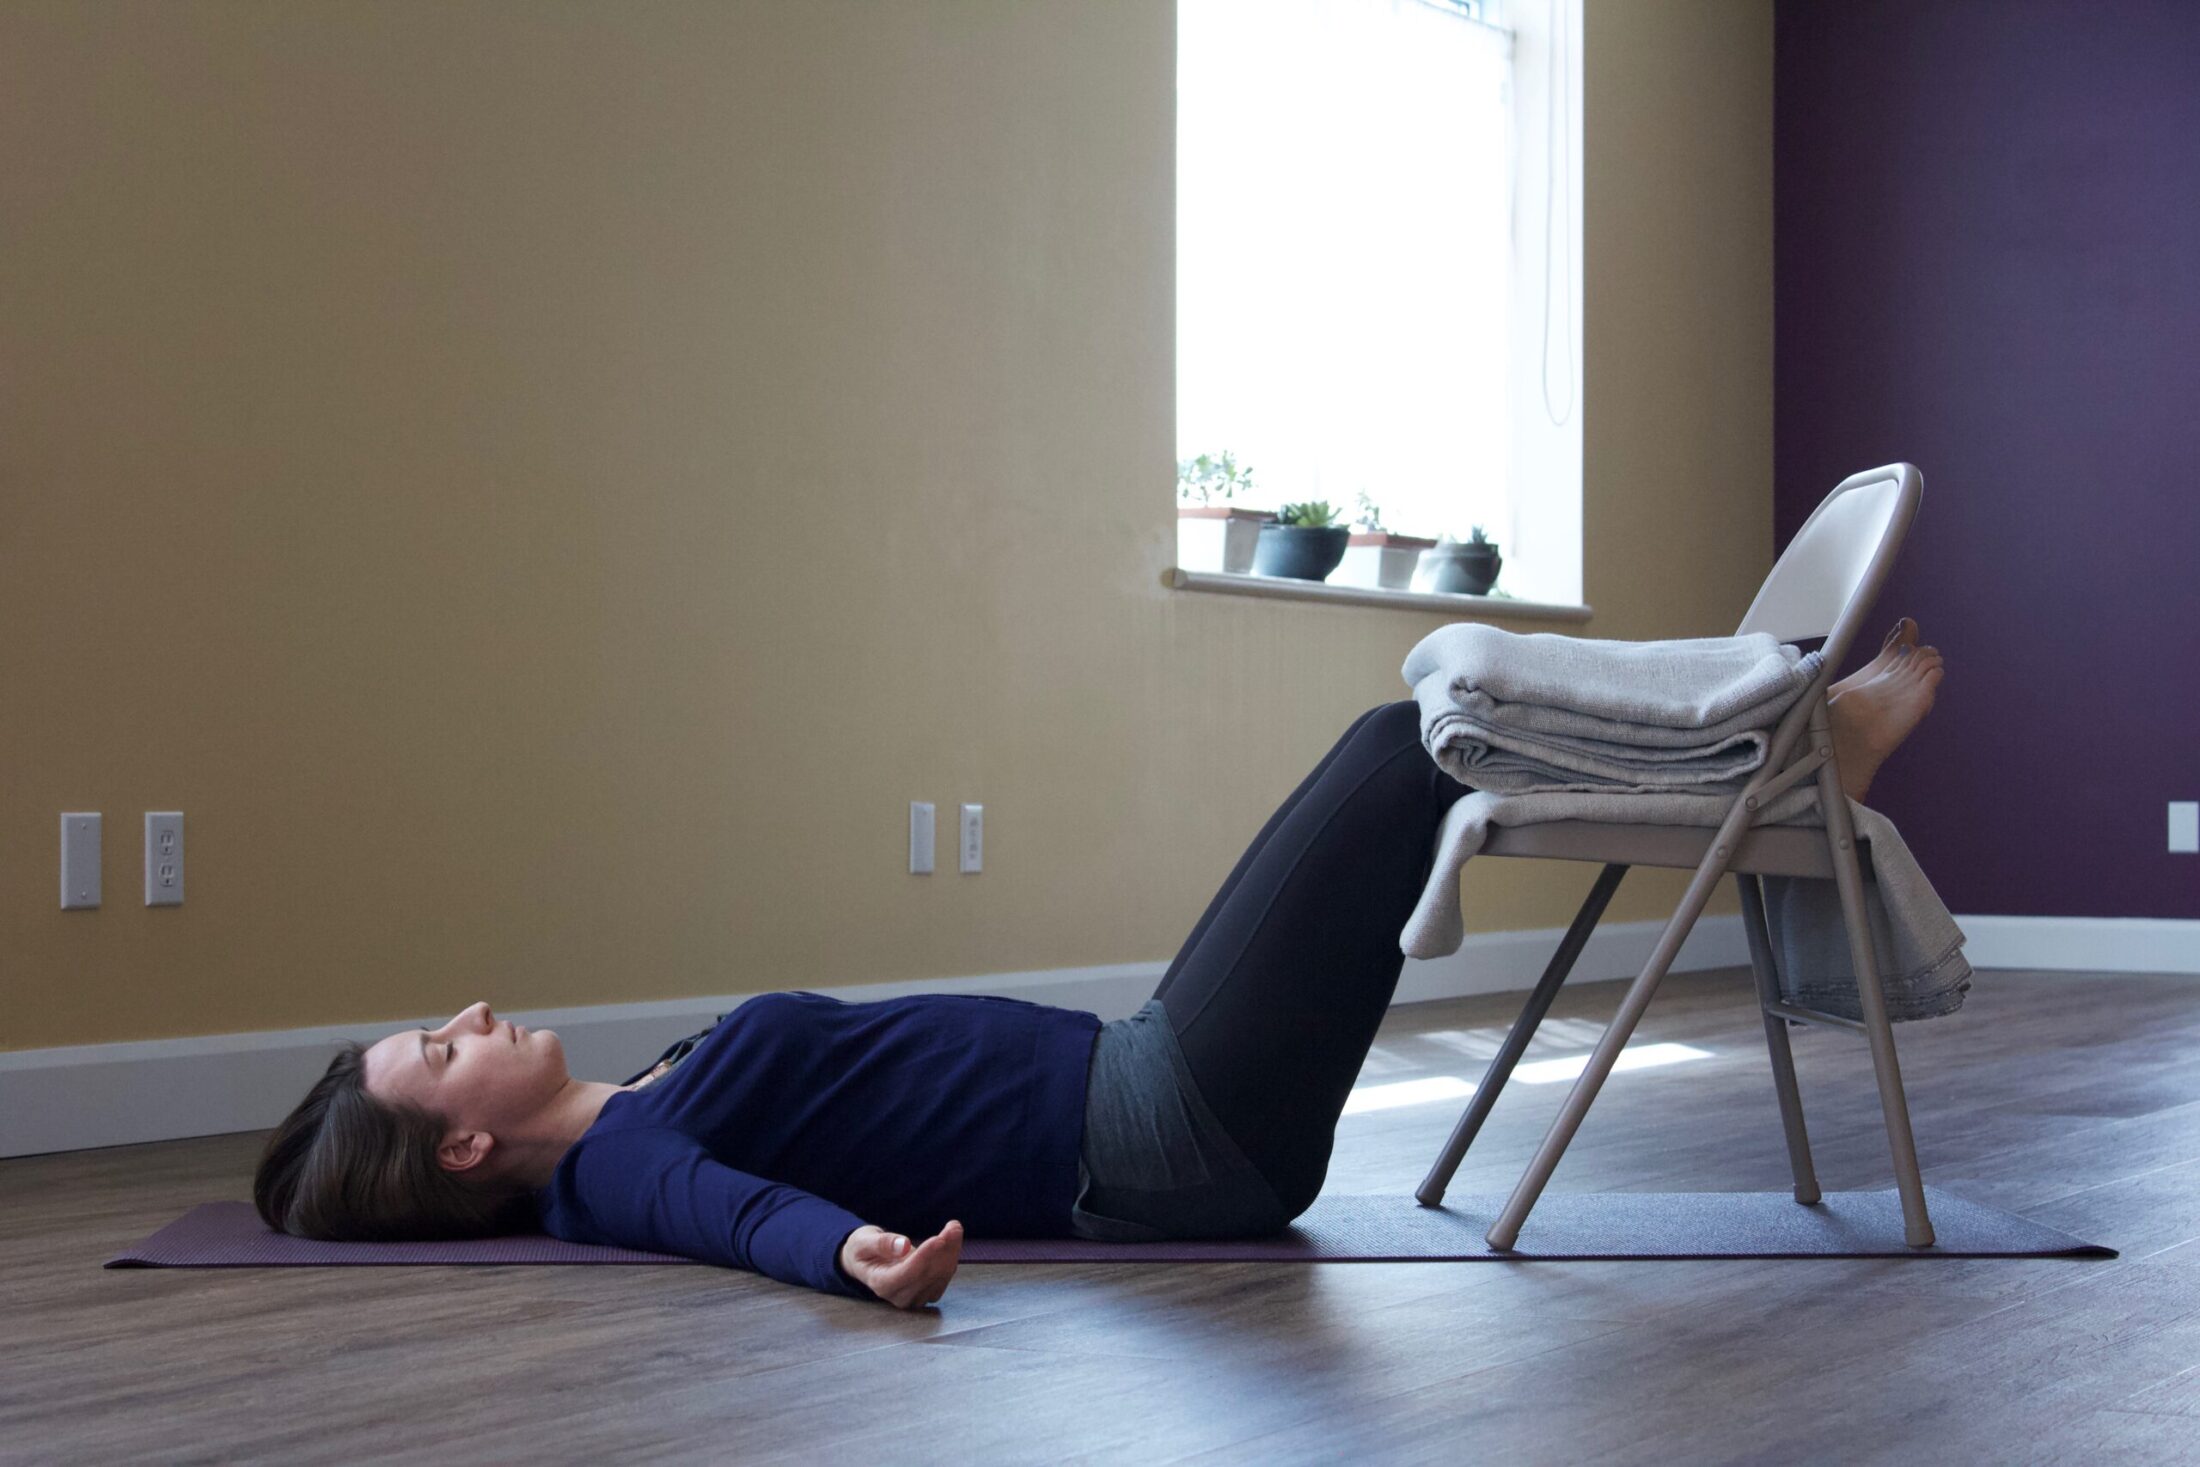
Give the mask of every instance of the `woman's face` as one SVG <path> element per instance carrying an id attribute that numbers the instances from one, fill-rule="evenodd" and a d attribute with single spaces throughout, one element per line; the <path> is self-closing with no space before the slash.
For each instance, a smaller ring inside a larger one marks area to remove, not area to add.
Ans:
<path id="1" fill-rule="evenodd" d="M 449 1133 L 481 1133 L 509 1138 L 562 1090 L 569 1080 L 561 1042 L 553 1030 L 529 1030 L 497 1018 L 485 1001 L 467 1007 L 438 1029 L 408 1029 L 384 1038 L 366 1050 L 364 1084 L 378 1100 L 405 1100 L 443 1118 Z"/>

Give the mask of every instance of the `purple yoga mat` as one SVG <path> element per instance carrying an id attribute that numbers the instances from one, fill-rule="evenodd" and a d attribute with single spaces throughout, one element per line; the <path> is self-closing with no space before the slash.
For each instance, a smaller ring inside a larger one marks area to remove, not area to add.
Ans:
<path id="1" fill-rule="evenodd" d="M 1936 1246 L 1918 1251 L 1904 1244 L 1899 1201 L 1895 1191 L 1830 1193 L 1816 1206 L 1798 1206 L 1789 1193 L 1550 1193 L 1539 1200 L 1512 1254 L 1494 1252 L 1482 1237 L 1505 1199 L 1495 1196 L 1458 1197 L 1439 1209 L 1424 1209 L 1402 1195 L 1323 1197 L 1284 1235 L 1253 1240 L 1113 1244 L 1070 1239 L 967 1239 L 965 1264 L 1071 1262 L 1291 1262 L 1891 1256 L 1895 1257 L 2116 1256 L 2113 1251 L 2017 1216 L 1926 1188 Z M 455 1264 L 688 1264 L 692 1260 L 665 1254 L 571 1243 L 540 1234 L 465 1241 L 401 1243 L 322 1243 L 267 1230 L 247 1202 L 216 1202 L 197 1206 L 104 1266 L 236 1267 Z"/>

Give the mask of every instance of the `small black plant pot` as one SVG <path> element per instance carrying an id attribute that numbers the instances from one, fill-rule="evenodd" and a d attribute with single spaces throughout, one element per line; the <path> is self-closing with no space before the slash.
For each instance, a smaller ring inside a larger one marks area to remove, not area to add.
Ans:
<path id="1" fill-rule="evenodd" d="M 1494 586 L 1502 565 L 1502 558 L 1495 545 L 1470 543 L 1442 544 L 1424 552 L 1424 562 L 1434 567 L 1429 580 L 1429 590 L 1441 592 L 1484 595 Z"/>
<path id="2" fill-rule="evenodd" d="M 1314 527 L 1266 523 L 1261 528 L 1253 567 L 1255 575 L 1322 581 L 1342 562 L 1351 534 L 1349 526 Z"/>

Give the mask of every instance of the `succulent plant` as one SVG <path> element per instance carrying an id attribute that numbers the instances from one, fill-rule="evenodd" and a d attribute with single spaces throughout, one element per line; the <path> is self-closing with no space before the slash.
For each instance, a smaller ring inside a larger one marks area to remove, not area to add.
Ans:
<path id="1" fill-rule="evenodd" d="M 1339 518 L 1339 512 L 1324 501 L 1286 503 L 1279 512 L 1279 520 L 1283 525 L 1310 528 L 1323 528 L 1335 525 Z"/>

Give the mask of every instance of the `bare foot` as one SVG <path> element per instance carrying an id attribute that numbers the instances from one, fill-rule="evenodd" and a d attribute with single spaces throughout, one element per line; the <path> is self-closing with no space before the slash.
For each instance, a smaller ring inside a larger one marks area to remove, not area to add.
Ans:
<path id="1" fill-rule="evenodd" d="M 1906 647 L 1894 653 L 1892 665 L 1866 682 L 1848 687 L 1829 702 L 1829 720 L 1842 787 L 1851 799 L 1862 801 L 1879 767 L 1931 710 L 1944 671 L 1943 659 L 1935 647 Z"/>
<path id="2" fill-rule="evenodd" d="M 1880 651 L 1873 659 L 1848 677 L 1833 684 L 1829 690 L 1829 697 L 1838 695 L 1853 687 L 1860 686 L 1893 667 L 1902 647 L 1917 645 L 1918 625 L 1914 619 L 1906 616 L 1900 619 L 1884 640 Z"/>

